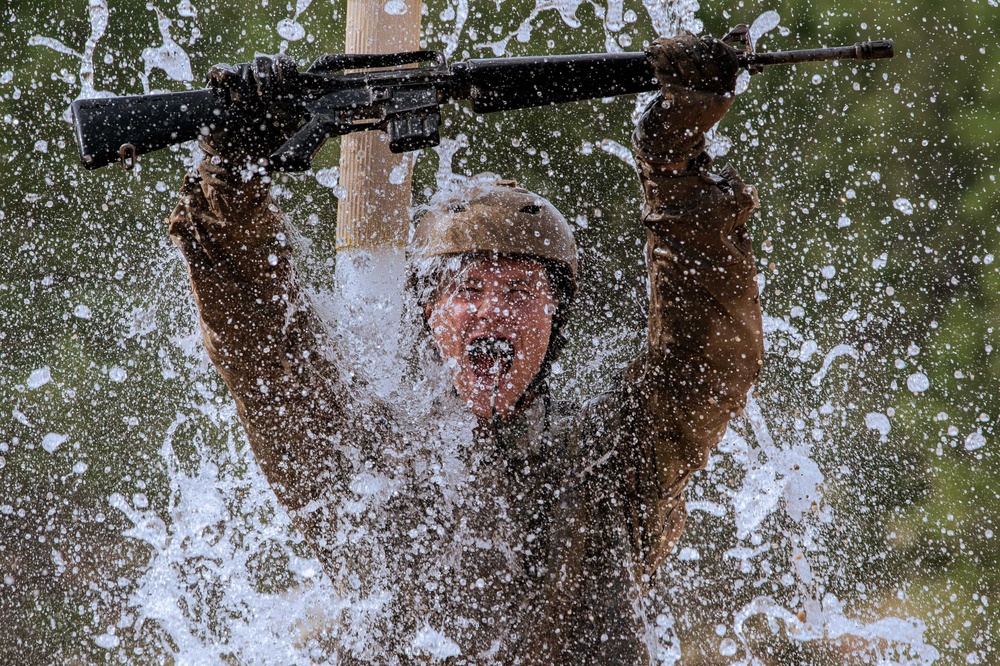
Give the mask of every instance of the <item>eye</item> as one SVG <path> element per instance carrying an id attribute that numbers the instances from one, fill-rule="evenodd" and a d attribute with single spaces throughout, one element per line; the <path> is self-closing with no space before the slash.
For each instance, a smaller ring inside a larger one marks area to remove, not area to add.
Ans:
<path id="1" fill-rule="evenodd" d="M 477 298 L 482 291 L 482 289 L 480 285 L 472 283 L 458 284 L 454 291 L 454 295 L 467 300 Z"/>

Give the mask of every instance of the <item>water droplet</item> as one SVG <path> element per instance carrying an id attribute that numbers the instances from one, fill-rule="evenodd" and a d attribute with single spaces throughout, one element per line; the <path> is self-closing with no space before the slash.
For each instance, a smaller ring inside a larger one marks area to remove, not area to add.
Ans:
<path id="1" fill-rule="evenodd" d="M 400 16 L 406 14 L 408 9 L 404 0 L 387 0 L 384 5 L 383 9 L 387 14 Z"/>
<path id="2" fill-rule="evenodd" d="M 47 452 L 52 453 L 69 438 L 65 435 L 50 432 L 44 436 L 41 446 Z"/>
<path id="3" fill-rule="evenodd" d="M 115 366 L 110 369 L 108 373 L 109 379 L 114 382 L 119 383 L 124 382 L 127 377 L 127 371 L 121 367 Z"/>
<path id="4" fill-rule="evenodd" d="M 44 367 L 34 370 L 29 377 L 26 384 L 28 389 L 36 389 L 50 382 L 51 380 L 50 370 L 48 366 L 44 366 Z"/>
<path id="5" fill-rule="evenodd" d="M 913 215 L 913 207 L 910 201 L 905 198 L 901 197 L 896 199 L 893 203 L 893 207 L 905 215 Z"/>
<path id="6" fill-rule="evenodd" d="M 277 25 L 277 33 L 283 38 L 289 41 L 298 41 L 304 38 L 306 34 L 304 27 L 299 23 L 291 19 L 282 19 Z"/>
<path id="7" fill-rule="evenodd" d="M 924 373 L 918 372 L 910 375 L 907 379 L 907 386 L 909 390 L 915 393 L 921 393 L 927 390 L 930 385 L 928 377 Z"/>
<path id="8" fill-rule="evenodd" d="M 696 561 L 700 559 L 700 553 L 696 549 L 689 547 L 683 547 L 679 552 L 677 558 L 681 561 Z"/>
<path id="9" fill-rule="evenodd" d="M 811 82 L 815 85 L 819 85 L 822 81 L 822 76 L 819 74 L 814 74 L 812 77 Z"/>
<path id="10" fill-rule="evenodd" d="M 737 651 L 737 643 L 731 638 L 725 638 L 720 642 L 719 651 L 720 655 L 725 656 L 734 656 Z"/>
<path id="11" fill-rule="evenodd" d="M 321 169 L 315 173 L 316 181 L 322 186 L 332 189 L 335 197 L 342 198 L 346 196 L 347 192 L 345 188 L 339 184 L 339 167 L 331 167 L 329 168 Z"/>
<path id="12" fill-rule="evenodd" d="M 91 319 L 92 315 L 91 311 L 89 307 L 83 304 L 78 304 L 74 310 L 74 315 L 81 319 Z"/>
<path id="13" fill-rule="evenodd" d="M 768 10 L 759 15 L 752 23 L 749 29 L 750 35 L 754 43 L 758 42 L 762 36 L 778 27 L 780 22 L 780 16 L 777 11 L 772 10 Z"/>
<path id="14" fill-rule="evenodd" d="M 868 429 L 877 431 L 882 437 L 886 436 L 891 430 L 891 425 L 888 417 L 884 414 L 877 412 L 867 413 L 865 420 L 865 424 Z"/>
<path id="15" fill-rule="evenodd" d="M 186 18 L 197 18 L 197 10 L 193 5 L 190 0 L 181 0 L 177 5 L 177 10 L 179 15 Z"/>
<path id="16" fill-rule="evenodd" d="M 964 445 L 967 451 L 972 451 L 977 450 L 985 446 L 986 442 L 985 438 L 980 431 L 972 432 L 966 437 Z"/>

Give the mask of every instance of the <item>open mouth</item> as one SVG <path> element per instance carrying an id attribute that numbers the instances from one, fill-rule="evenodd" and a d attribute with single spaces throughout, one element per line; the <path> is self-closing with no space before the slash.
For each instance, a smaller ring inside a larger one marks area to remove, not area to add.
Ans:
<path id="1" fill-rule="evenodd" d="M 510 369 L 514 359 L 514 346 L 512 342 L 503 338 L 483 336 L 476 339 L 466 346 L 467 355 L 473 370 L 478 377 L 498 377 L 507 373 Z"/>

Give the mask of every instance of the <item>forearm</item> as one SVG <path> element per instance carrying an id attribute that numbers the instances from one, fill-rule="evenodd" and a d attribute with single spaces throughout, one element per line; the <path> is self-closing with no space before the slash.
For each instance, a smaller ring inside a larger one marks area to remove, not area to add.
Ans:
<path id="1" fill-rule="evenodd" d="M 287 346 L 285 320 L 295 316 L 300 297 L 292 268 L 283 220 L 271 201 L 266 184 L 258 176 L 242 184 L 231 183 L 223 171 L 203 162 L 197 173 L 186 177 L 181 199 L 169 219 L 169 232 L 185 258 L 207 348 L 212 359 L 235 394 L 245 396 L 260 379 L 280 375 L 280 364 L 274 348 Z"/>
<path id="2" fill-rule="evenodd" d="M 645 197 L 643 218 L 647 231 L 646 257 L 650 286 L 647 353 L 631 370 L 630 383 L 636 400 L 643 462 L 640 466 L 640 493 L 647 508 L 643 520 L 646 572 L 652 574 L 679 539 L 686 515 L 683 492 L 693 472 L 704 467 L 711 449 L 720 441 L 731 418 L 743 411 L 748 390 L 759 372 L 763 354 L 762 321 L 750 237 L 745 224 L 757 204 L 754 191 L 744 186 L 733 169 L 723 169 L 724 179 L 696 171 L 673 169 L 650 163 L 639 154 L 638 159 Z M 695 164 L 709 164 L 707 156 L 695 160 Z"/>
<path id="3" fill-rule="evenodd" d="M 646 260 L 650 284 L 647 353 L 631 368 L 629 386 L 639 439 L 639 493 L 644 510 L 639 519 L 648 574 L 652 572 L 678 539 L 685 517 L 683 492 L 692 473 L 706 465 L 710 450 L 721 440 L 730 419 L 744 409 L 747 392 L 760 369 L 763 352 L 761 315 L 751 243 L 746 224 L 757 204 L 755 189 L 745 185 L 730 165 L 717 177 L 708 172 L 712 161 L 705 150 L 705 135 L 731 108 L 739 66 L 735 51 L 718 40 L 689 34 L 655 41 L 646 51 L 661 86 L 661 93 L 645 110 L 632 140 L 644 194 L 642 218 L 647 232 Z"/>
<path id="4" fill-rule="evenodd" d="M 730 417 L 742 411 L 748 389 L 759 372 L 763 351 L 761 316 L 751 240 L 745 224 L 757 205 L 755 190 L 743 184 L 735 170 L 727 166 L 720 178 L 701 172 L 664 171 L 640 159 L 645 197 L 643 220 L 647 229 L 647 263 L 650 280 L 650 305 L 648 343 L 648 380 L 661 386 L 652 393 L 669 396 L 669 405 L 688 416 L 677 420 L 681 439 L 706 452 L 717 440 Z"/>
<path id="5" fill-rule="evenodd" d="M 321 427 L 307 428 L 316 414 L 336 412 L 335 387 L 337 376 L 324 355 L 325 342 L 313 314 L 301 294 L 293 269 L 284 220 L 269 196 L 268 184 L 258 176 L 247 182 L 205 162 L 196 175 L 185 180 L 181 200 L 169 219 L 170 233 L 185 257 L 207 352 L 234 396 L 256 458 L 284 504 L 294 509 L 319 493 L 316 485 L 327 462 L 322 437 L 338 419 L 328 418 Z"/>

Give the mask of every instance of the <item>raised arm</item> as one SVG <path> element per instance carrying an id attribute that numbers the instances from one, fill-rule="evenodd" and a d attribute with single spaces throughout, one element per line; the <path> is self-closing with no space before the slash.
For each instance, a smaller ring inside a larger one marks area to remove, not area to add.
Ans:
<path id="1" fill-rule="evenodd" d="M 294 272 L 286 222 L 270 195 L 269 177 L 258 158 L 270 154 L 285 138 L 288 128 L 261 103 L 245 99 L 255 131 L 218 132 L 204 143 L 206 155 L 196 171 L 185 179 L 181 199 L 169 219 L 169 232 L 185 256 L 207 352 L 233 395 L 255 457 L 283 505 L 294 512 L 331 493 L 336 484 L 344 485 L 359 456 L 345 454 L 347 445 L 374 453 L 378 448 L 354 440 L 376 435 L 380 426 L 351 430 L 351 443 L 341 436 L 348 417 L 378 421 L 378 405 L 342 380 L 333 346 L 300 288 Z M 260 59 L 252 66 L 214 70 L 209 79 L 230 87 L 235 95 L 251 96 L 269 85 L 267 76 L 279 76 L 282 59 Z M 316 516 L 299 515 L 299 524 L 314 541 L 320 537 Z"/>
<path id="2" fill-rule="evenodd" d="M 648 51 L 663 90 L 645 111 L 634 136 L 634 147 L 644 194 L 643 220 L 647 236 L 646 258 L 650 283 L 647 354 L 630 369 L 629 386 L 638 405 L 642 486 L 646 511 L 641 527 L 648 572 L 653 572 L 678 539 L 686 515 L 682 493 L 692 472 L 705 467 L 710 450 L 720 441 L 731 418 L 743 411 L 748 390 L 760 370 L 763 355 L 762 324 L 751 240 L 746 224 L 757 204 L 756 189 L 745 185 L 731 164 L 722 169 L 720 177 L 708 173 L 712 161 L 705 151 L 705 132 L 720 120 L 732 104 L 737 68 L 734 50 L 712 38 L 699 39 L 691 35 L 656 41 Z"/>

